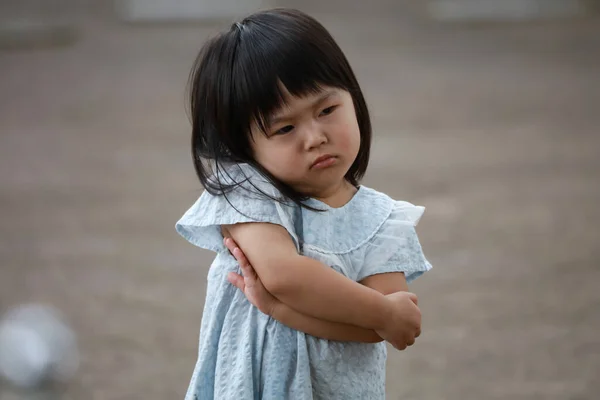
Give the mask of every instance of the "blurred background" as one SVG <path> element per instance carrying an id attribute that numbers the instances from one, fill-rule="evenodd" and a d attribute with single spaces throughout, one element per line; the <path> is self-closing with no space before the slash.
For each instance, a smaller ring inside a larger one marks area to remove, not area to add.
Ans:
<path id="1" fill-rule="evenodd" d="M 185 90 L 190 67 L 205 39 L 252 10 L 273 6 L 291 6 L 313 14 L 330 30 L 350 59 L 368 100 L 375 130 L 371 165 L 364 183 L 395 197 L 428 207 L 419 227 L 422 245 L 434 269 L 414 284 L 424 316 L 422 338 L 406 352 L 390 351 L 387 387 L 388 399 L 510 399 L 579 400 L 600 398 L 600 24 L 597 1 L 555 0 L 379 0 L 363 1 L 156 0 L 0 0 L 0 318 L 18 305 L 34 303 L 57 308 L 78 339 L 79 369 L 67 383 L 35 391 L 16 390 L 7 382 L 0 383 L 1 400 L 24 399 L 182 399 L 196 359 L 198 333 L 204 300 L 206 274 L 213 255 L 189 245 L 174 232 L 174 223 L 202 192 L 193 170 L 189 146 L 190 127 L 185 110 Z"/>

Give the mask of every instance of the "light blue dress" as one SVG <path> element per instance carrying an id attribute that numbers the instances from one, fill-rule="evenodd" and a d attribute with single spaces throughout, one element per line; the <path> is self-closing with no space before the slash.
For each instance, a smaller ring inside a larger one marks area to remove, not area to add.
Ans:
<path id="1" fill-rule="evenodd" d="M 406 202 L 395 201 L 380 192 L 361 186 L 352 199 L 341 208 L 332 208 L 314 199 L 307 200 L 307 205 L 327 211 L 320 213 L 300 208 L 290 203 L 283 204 L 260 195 L 258 191 L 277 197 L 277 190 L 249 166 L 241 165 L 229 171 L 231 179 L 237 181 L 248 179 L 225 197 L 204 193 L 176 224 L 176 231 L 193 244 L 218 253 L 208 272 L 207 293 L 201 326 L 198 359 L 185 400 L 256 400 L 309 399 L 346 400 L 385 399 L 386 343 L 369 344 L 323 340 L 289 328 L 262 313 L 248 302 L 243 293 L 226 280 L 227 272 L 240 272 L 237 262 L 222 244 L 220 225 L 259 221 L 281 225 L 288 231 L 300 253 L 318 260 L 355 281 L 376 274 L 390 272 L 404 272 L 409 282 L 431 268 L 423 253 L 414 228 L 425 209 Z"/>

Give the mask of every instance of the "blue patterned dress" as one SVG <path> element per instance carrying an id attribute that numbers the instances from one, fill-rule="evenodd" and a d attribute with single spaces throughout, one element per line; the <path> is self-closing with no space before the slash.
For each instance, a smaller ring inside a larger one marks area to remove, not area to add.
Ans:
<path id="1" fill-rule="evenodd" d="M 409 282 L 431 268 L 422 251 L 414 228 L 425 209 L 403 201 L 396 201 L 378 191 L 362 186 L 348 203 L 340 208 L 332 208 L 315 199 L 308 200 L 306 204 L 325 211 L 320 213 L 300 208 L 290 203 L 281 203 L 261 195 L 258 191 L 274 196 L 280 195 L 275 188 L 248 165 L 240 165 L 229 172 L 232 180 L 246 182 L 227 195 L 227 199 L 204 192 L 197 201 L 176 224 L 176 231 L 193 244 L 217 253 L 208 273 L 207 292 L 200 333 L 198 359 L 185 400 L 258 400 L 307 399 L 346 400 L 385 399 L 386 343 L 369 344 L 323 340 L 289 328 L 261 312 L 249 303 L 242 292 L 226 280 L 227 272 L 240 272 L 237 262 L 222 244 L 221 225 L 249 222 L 263 222 L 276 224 L 285 228 L 301 254 L 318 260 L 354 281 L 379 273 L 404 272 Z"/>

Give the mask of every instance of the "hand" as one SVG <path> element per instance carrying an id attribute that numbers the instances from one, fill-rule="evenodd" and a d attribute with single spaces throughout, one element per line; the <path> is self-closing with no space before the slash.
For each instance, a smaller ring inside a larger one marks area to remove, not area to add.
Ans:
<path id="1" fill-rule="evenodd" d="M 383 329 L 375 331 L 384 339 L 389 342 L 398 350 L 403 350 L 414 343 L 416 338 L 421 334 L 421 313 L 418 307 L 418 300 L 415 294 L 408 292 L 396 292 L 386 296 L 390 303 L 389 317 L 386 324 Z"/>
<path id="2" fill-rule="evenodd" d="M 224 244 L 239 263 L 243 276 L 233 272 L 230 272 L 227 277 L 229 282 L 242 291 L 249 301 L 252 304 L 265 314 L 273 316 L 277 307 L 281 304 L 279 300 L 272 295 L 267 290 L 240 248 L 237 245 L 233 239 L 229 238 L 224 238 Z"/>

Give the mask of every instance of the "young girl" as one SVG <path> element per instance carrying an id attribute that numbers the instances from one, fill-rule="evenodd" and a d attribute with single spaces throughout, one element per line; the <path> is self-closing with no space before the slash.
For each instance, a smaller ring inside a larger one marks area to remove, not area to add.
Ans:
<path id="1" fill-rule="evenodd" d="M 424 209 L 394 199 L 359 184 L 369 161 L 371 127 L 365 100 L 347 59 L 325 28 L 306 14 L 291 10 L 273 10 L 253 14 L 206 44 L 197 60 L 191 79 L 192 151 L 196 171 L 206 191 L 176 225 L 177 231 L 193 244 L 218 253 L 208 273 L 207 293 L 201 328 L 198 360 L 186 399 L 210 400 L 281 399 L 385 399 L 386 340 L 400 350 L 413 343 L 420 332 L 420 315 L 415 296 L 407 292 L 406 283 L 431 268 L 424 256 L 414 228 Z M 239 260 L 246 280 L 240 276 Z"/>

